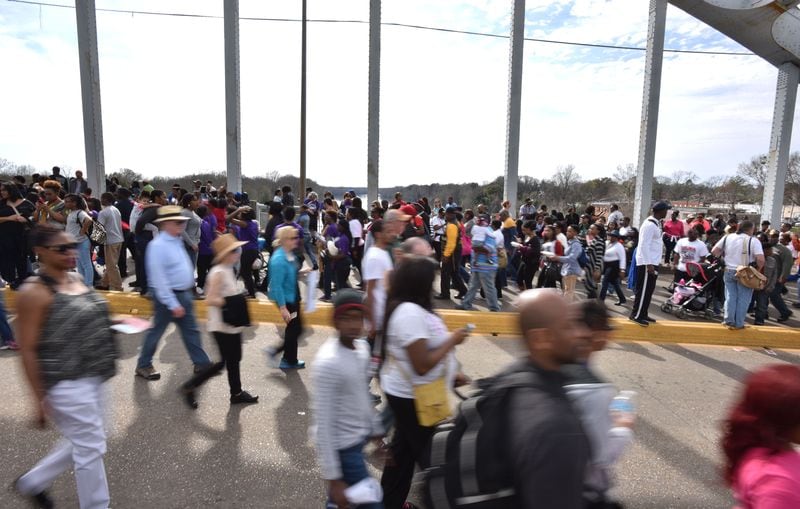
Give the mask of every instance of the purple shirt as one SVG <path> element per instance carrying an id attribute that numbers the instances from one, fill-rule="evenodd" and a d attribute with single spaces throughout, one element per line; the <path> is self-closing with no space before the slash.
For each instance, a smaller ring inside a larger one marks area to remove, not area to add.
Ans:
<path id="1" fill-rule="evenodd" d="M 258 226 L 256 221 L 250 221 L 246 227 L 236 227 L 236 235 L 239 240 L 248 242 L 241 247 L 244 250 L 258 250 Z"/>
<path id="2" fill-rule="evenodd" d="M 350 256 L 351 253 L 350 250 L 350 245 L 349 238 L 345 235 L 341 235 L 336 239 L 335 244 L 339 251 L 339 255 Z"/>
<path id="3" fill-rule="evenodd" d="M 337 225 L 335 224 L 331 224 L 325 228 L 324 233 L 325 238 L 330 240 L 336 238 L 340 236 Z"/>
<path id="4" fill-rule="evenodd" d="M 200 241 L 198 247 L 198 255 L 212 255 L 213 251 L 211 245 L 214 239 L 214 234 L 215 226 L 211 223 L 216 221 L 213 215 L 207 215 L 201 223 L 200 228 L 200 234 L 201 232 Z"/>

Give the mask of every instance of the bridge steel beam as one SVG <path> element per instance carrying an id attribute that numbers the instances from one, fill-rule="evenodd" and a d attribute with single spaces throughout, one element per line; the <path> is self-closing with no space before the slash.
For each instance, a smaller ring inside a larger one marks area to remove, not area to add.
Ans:
<path id="1" fill-rule="evenodd" d="M 76 17 L 83 116 L 86 180 L 96 196 L 105 191 L 105 170 L 99 68 L 95 0 L 76 0 Z"/>
<path id="2" fill-rule="evenodd" d="M 658 121 L 665 32 L 667 4 L 669 0 L 650 0 L 647 47 L 644 77 L 644 86 L 636 183 L 633 216 L 633 224 L 638 227 L 647 216 L 651 206 Z"/>
<path id="3" fill-rule="evenodd" d="M 242 192 L 241 165 L 241 132 L 240 109 L 240 66 L 239 43 L 239 0 L 224 0 L 224 43 L 225 77 L 226 134 L 226 157 L 227 191 Z"/>
<path id="4" fill-rule="evenodd" d="M 521 104 L 523 69 L 525 25 L 525 0 L 513 0 L 511 29 L 510 36 L 509 81 L 507 113 L 507 126 L 504 187 L 504 199 L 510 202 L 510 210 L 517 211 L 518 174 L 519 164 Z"/>
<path id="5" fill-rule="evenodd" d="M 369 203 L 379 199 L 379 148 L 380 126 L 379 122 L 380 110 L 380 68 L 381 46 L 381 0 L 370 0 L 369 41 L 368 108 L 368 136 L 367 159 L 367 176 L 368 198 Z"/>
<path id="6" fill-rule="evenodd" d="M 773 225 L 783 220 L 783 199 L 790 154 L 790 148 L 800 73 L 800 68 L 791 63 L 786 63 L 779 67 L 777 82 L 772 131 L 767 162 L 767 170 L 762 203 L 762 219 L 770 220 Z"/>

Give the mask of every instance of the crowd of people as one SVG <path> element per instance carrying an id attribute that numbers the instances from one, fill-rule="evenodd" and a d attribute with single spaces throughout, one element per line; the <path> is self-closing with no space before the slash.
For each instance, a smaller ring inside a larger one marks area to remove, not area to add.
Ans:
<path id="1" fill-rule="evenodd" d="M 456 360 L 459 346 L 471 335 L 469 327 L 450 332 L 434 307 L 433 300 L 460 300 L 459 309 L 470 310 L 481 295 L 490 311 L 499 311 L 507 287 L 519 288 L 516 309 L 526 355 L 483 387 L 485 401 L 502 389 L 510 391 L 500 407 L 504 427 L 486 465 L 506 465 L 508 469 L 494 493 L 474 492 L 473 496 L 505 497 L 502 507 L 612 508 L 613 466 L 632 439 L 636 413 L 614 409 L 617 390 L 594 373 L 590 357 L 604 348 L 612 330 L 603 300 L 611 289 L 621 307 L 627 303 L 622 281 L 636 290 L 629 318 L 644 327 L 653 322 L 648 313 L 660 266 L 674 265 L 676 286 L 690 277 L 686 266 L 712 257 L 725 263 L 719 298 L 728 328 L 741 328 L 750 305 L 762 324 L 771 302 L 784 322 L 791 314 L 782 297 L 797 257 L 796 238 L 788 231 L 775 232 L 765 223 L 757 234 L 751 221 L 683 219 L 661 200 L 637 230 L 614 204 L 606 217 L 590 206 L 579 216 L 573 207 L 563 213 L 526 200 L 517 212 L 505 201 L 499 211 L 461 207 L 451 198 L 406 202 L 401 194 L 365 207 L 354 191 L 340 199 L 308 189 L 299 203 L 288 185 L 276 190 L 263 226 L 246 196 L 195 181 L 191 192 L 176 184 L 169 194 L 144 182 L 125 188 L 113 182 L 97 201 L 85 185 L 61 178 L 55 167 L 52 176 L 27 184 L 23 178 L 1 184 L 0 211 L 2 278 L 19 291 L 16 328 L 13 333 L 0 306 L 0 330 L 7 348 L 19 348 L 40 424 L 52 419 L 66 440 L 14 483 L 17 491 L 42 507 L 54 506 L 47 490 L 55 478 L 74 464 L 81 508 L 106 508 L 111 503 L 102 456 L 106 453 L 102 387 L 115 373 L 116 352 L 108 306 L 95 289 L 121 291 L 130 253 L 136 267 L 135 287 L 153 301 L 153 321 L 143 340 L 134 375 L 150 383 L 161 379 L 153 358 L 166 327 L 174 321 L 195 369 L 179 389 L 188 407 L 199 408 L 197 388 L 226 370 L 231 404 L 256 404 L 259 398 L 241 387 L 242 330 L 250 324 L 247 301 L 264 291 L 286 326 L 280 344 L 264 348 L 270 365 L 287 370 L 307 367 L 298 356 L 298 340 L 304 330 L 301 283 L 319 280 L 320 300 L 332 302 L 334 331 L 312 362 L 314 440 L 322 475 L 328 484 L 328 507 L 405 508 L 415 470 L 428 473 L 432 490 L 441 469 L 432 468 L 438 424 L 452 417 L 474 423 L 474 414 L 452 416 L 447 390 L 471 383 Z M 785 499 L 799 504 L 800 481 L 790 444 L 800 442 L 800 418 L 767 406 L 789 400 L 776 398 L 748 399 L 750 391 L 769 391 L 784 383 L 796 402 L 800 373 L 780 368 L 782 377 L 755 374 L 726 426 L 727 481 L 753 509 L 774 496 L 756 465 L 767 464 L 786 475 L 777 489 Z M 379 482 L 370 478 L 364 457 L 367 442 L 384 438 L 385 465 Z M 206 329 L 215 340 L 221 360 L 215 362 L 202 346 L 202 330 L 194 312 L 195 300 L 204 298 L 209 309 Z M 752 264 L 766 282 L 755 291 L 742 281 L 737 269 Z M 775 429 L 765 436 L 752 433 L 753 414 Z M 353 503 L 354 487 L 371 495 Z M 577 287 L 581 280 L 588 299 L 578 299 Z"/>

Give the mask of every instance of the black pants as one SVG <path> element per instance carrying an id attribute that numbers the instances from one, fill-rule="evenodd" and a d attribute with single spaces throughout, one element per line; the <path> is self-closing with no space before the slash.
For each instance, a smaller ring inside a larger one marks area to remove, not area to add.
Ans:
<path id="1" fill-rule="evenodd" d="M 657 271 L 652 274 L 648 273 L 646 265 L 638 265 L 636 268 L 636 277 L 635 298 L 633 307 L 631 317 L 638 320 L 643 320 L 649 318 L 648 310 L 655 287 L 658 275 Z"/>
<path id="2" fill-rule="evenodd" d="M 200 386 L 225 367 L 227 371 L 228 381 L 231 395 L 239 394 L 242 390 L 240 376 L 240 363 L 242 356 L 242 343 L 241 334 L 230 334 L 219 332 L 212 332 L 214 338 L 218 346 L 222 358 L 221 362 L 214 363 L 206 369 L 197 374 L 186 383 L 185 387 L 196 388 Z"/>
<path id="3" fill-rule="evenodd" d="M 290 314 L 296 312 L 296 316 L 288 322 L 285 331 L 283 344 L 276 348 L 276 353 L 283 352 L 283 359 L 290 364 L 294 364 L 297 362 L 298 340 L 302 332 L 302 322 L 299 302 L 297 303 L 287 303 L 286 306 Z"/>
<path id="4" fill-rule="evenodd" d="M 527 261 L 522 263 L 519 269 L 518 274 L 518 281 L 524 289 L 533 289 L 533 280 L 535 276 L 538 269 L 538 262 L 531 261 Z"/>
<path id="5" fill-rule="evenodd" d="M 459 294 L 462 295 L 466 293 L 467 289 L 459 273 L 460 261 L 461 257 L 454 252 L 449 262 L 443 259 L 441 268 L 440 285 L 440 295 L 450 296 L 451 283 L 455 286 Z"/>
<path id="6" fill-rule="evenodd" d="M 197 288 L 204 288 L 206 280 L 207 275 L 210 270 L 212 263 L 213 255 L 209 254 L 205 255 L 199 253 L 197 261 Z"/>
<path id="7" fill-rule="evenodd" d="M 433 240 L 432 242 L 432 246 L 434 250 L 436 260 L 440 262 L 442 259 L 441 241 L 437 240 Z"/>
<path id="8" fill-rule="evenodd" d="M 145 256 L 147 247 L 153 236 L 140 235 L 136 235 L 136 253 L 137 253 L 135 261 L 136 271 L 136 279 L 142 292 L 148 292 L 148 285 L 145 262 Z"/>
<path id="9" fill-rule="evenodd" d="M 241 263 L 240 273 L 246 289 L 249 295 L 254 297 L 256 292 L 255 283 L 253 272 L 253 264 L 258 257 L 258 251 L 253 249 L 250 249 L 242 251 L 240 264 Z"/>
<path id="10" fill-rule="evenodd" d="M 673 252 L 677 242 L 676 240 L 672 240 L 672 237 L 668 236 L 663 237 L 663 242 L 665 246 L 664 262 L 669 263 L 673 256 Z"/>
<path id="11" fill-rule="evenodd" d="M 5 281 L 10 284 L 15 282 L 24 280 L 28 276 L 27 267 L 28 261 L 27 259 L 26 240 L 23 236 L 9 235 L 6 239 L 0 239 L 0 274 Z"/>
<path id="12" fill-rule="evenodd" d="M 121 277 L 127 277 L 128 273 L 127 259 L 128 257 L 128 251 L 130 251 L 131 255 L 135 262 L 137 259 L 135 236 L 131 231 L 123 231 L 124 242 L 119 254 L 118 265 Z"/>
<path id="13" fill-rule="evenodd" d="M 409 492 L 416 463 L 422 468 L 427 468 L 426 457 L 435 428 L 422 426 L 418 423 L 413 399 L 400 398 L 387 394 L 388 403 L 394 413 L 395 423 L 395 431 L 391 447 L 393 463 L 385 466 L 381 479 L 381 483 L 384 493 L 383 501 L 385 509 L 401 509 Z"/>
<path id="14" fill-rule="evenodd" d="M 616 293 L 620 303 L 627 302 L 620 283 L 620 264 L 618 259 L 613 261 L 605 262 L 604 270 L 599 298 L 601 301 L 605 300 L 609 288 L 613 289 Z"/>
<path id="15" fill-rule="evenodd" d="M 350 288 L 349 279 L 352 261 L 348 255 L 343 258 L 338 259 L 333 262 L 335 266 L 334 271 L 337 291 L 346 288 Z"/>

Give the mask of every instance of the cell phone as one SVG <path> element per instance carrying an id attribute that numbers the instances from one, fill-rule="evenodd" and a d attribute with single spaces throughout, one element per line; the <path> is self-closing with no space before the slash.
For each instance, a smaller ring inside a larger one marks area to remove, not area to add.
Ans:
<path id="1" fill-rule="evenodd" d="M 471 333 L 476 328 L 475 324 L 471 323 L 469 323 L 465 325 L 464 328 L 466 332 Z"/>

